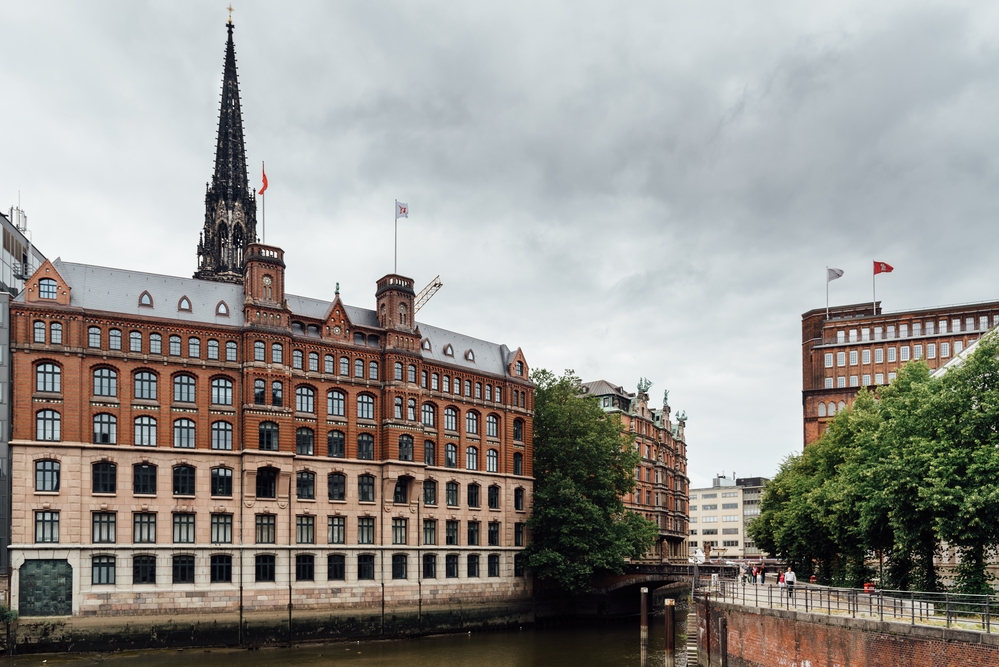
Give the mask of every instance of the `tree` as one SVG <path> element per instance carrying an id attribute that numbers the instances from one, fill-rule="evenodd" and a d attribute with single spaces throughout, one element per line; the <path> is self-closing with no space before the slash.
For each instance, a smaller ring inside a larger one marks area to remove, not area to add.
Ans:
<path id="1" fill-rule="evenodd" d="M 625 557 L 638 558 L 653 546 L 658 535 L 657 525 L 624 508 L 622 497 L 635 489 L 634 471 L 641 458 L 633 447 L 633 436 L 623 432 L 619 416 L 603 412 L 595 397 L 583 396 L 579 378 L 568 370 L 561 378 L 544 369 L 533 371 L 532 380 L 536 383 L 534 426 L 534 465 L 535 479 L 532 516 L 528 523 L 533 539 L 526 551 L 529 565 L 538 577 L 554 581 L 569 592 L 581 592 L 589 588 L 593 576 L 602 572 L 621 573 Z"/>

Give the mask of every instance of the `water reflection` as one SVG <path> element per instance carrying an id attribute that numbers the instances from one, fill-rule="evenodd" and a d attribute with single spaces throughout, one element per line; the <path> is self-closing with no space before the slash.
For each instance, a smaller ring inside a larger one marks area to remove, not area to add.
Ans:
<path id="1" fill-rule="evenodd" d="M 651 618 L 647 662 L 642 663 L 638 622 L 618 625 L 579 628 L 486 632 L 402 640 L 317 645 L 288 649 L 274 648 L 252 651 L 232 649 L 195 649 L 76 655 L 16 656 L 9 664 L 26 667 L 49 667 L 234 667 L 287 667 L 291 662 L 297 667 L 338 667 L 342 665 L 373 667 L 405 665 L 412 667 L 560 667 L 665 667 L 663 618 Z"/>

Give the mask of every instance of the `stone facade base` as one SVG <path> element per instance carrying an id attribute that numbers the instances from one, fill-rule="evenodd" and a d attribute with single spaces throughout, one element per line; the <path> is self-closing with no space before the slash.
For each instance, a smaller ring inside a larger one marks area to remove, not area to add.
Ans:
<path id="1" fill-rule="evenodd" d="M 290 632 L 288 612 L 244 612 L 241 633 L 238 613 L 215 613 L 113 617 L 57 617 L 21 619 L 11 627 L 15 653 L 111 651 L 156 648 L 239 646 L 250 647 L 386 637 L 393 638 L 470 630 L 493 629 L 533 623 L 533 606 L 530 598 L 486 603 L 469 603 L 456 599 L 444 604 L 425 604 L 421 607 L 386 605 L 385 610 L 372 607 L 293 611 Z"/>

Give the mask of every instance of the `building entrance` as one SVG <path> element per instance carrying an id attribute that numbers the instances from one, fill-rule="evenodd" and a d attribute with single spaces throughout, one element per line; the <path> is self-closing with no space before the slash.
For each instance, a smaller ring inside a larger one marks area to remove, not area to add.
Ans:
<path id="1" fill-rule="evenodd" d="M 20 568 L 19 603 L 19 614 L 23 616 L 55 616 L 72 614 L 72 568 L 66 560 L 26 560 Z"/>

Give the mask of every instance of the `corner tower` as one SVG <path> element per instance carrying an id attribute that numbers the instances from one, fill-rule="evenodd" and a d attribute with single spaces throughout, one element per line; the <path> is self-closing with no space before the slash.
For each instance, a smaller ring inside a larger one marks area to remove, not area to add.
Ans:
<path id="1" fill-rule="evenodd" d="M 198 268 L 194 278 L 242 284 L 244 255 L 249 245 L 256 242 L 255 191 L 249 189 L 233 36 L 234 26 L 230 20 L 226 25 L 228 34 L 226 46 L 214 173 L 212 180 L 207 186 L 205 201 L 206 208 L 204 228 L 198 243 Z"/>

